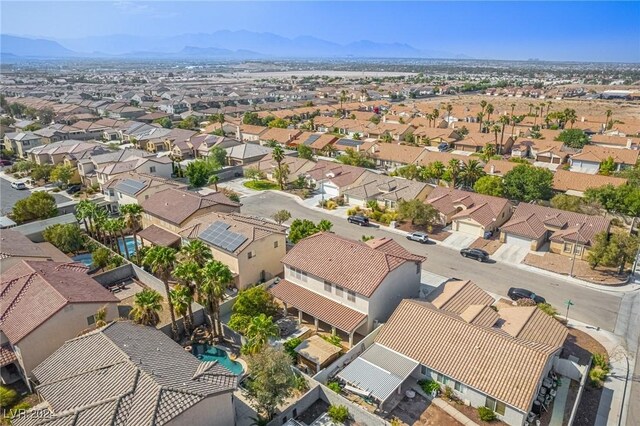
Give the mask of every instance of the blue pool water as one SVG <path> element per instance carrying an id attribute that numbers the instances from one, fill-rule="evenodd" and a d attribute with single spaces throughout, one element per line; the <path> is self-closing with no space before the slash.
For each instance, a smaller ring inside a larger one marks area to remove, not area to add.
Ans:
<path id="1" fill-rule="evenodd" d="M 127 252 L 128 252 L 130 256 L 135 254 L 135 246 L 134 237 L 132 236 L 126 236 L 125 239 L 125 244 L 124 244 L 123 245 L 122 239 L 118 239 L 118 243 L 123 254 L 125 253 L 125 246 L 126 245 Z M 140 240 L 139 243 L 140 245 Z"/>
<path id="2" fill-rule="evenodd" d="M 230 359 L 227 352 L 221 349 L 219 349 L 213 346 L 205 345 L 194 345 L 194 354 L 202 361 L 216 361 L 223 366 L 236 375 L 241 375 L 244 370 L 241 364 Z"/>
<path id="3" fill-rule="evenodd" d="M 79 262 L 82 263 L 88 267 L 91 267 L 92 263 L 92 254 L 90 253 L 82 253 L 84 254 L 80 254 L 73 257 L 72 258 L 75 262 Z"/>

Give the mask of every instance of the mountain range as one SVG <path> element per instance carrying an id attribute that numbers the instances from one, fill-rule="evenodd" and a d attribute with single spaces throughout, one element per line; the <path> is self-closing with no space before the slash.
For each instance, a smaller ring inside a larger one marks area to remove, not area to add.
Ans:
<path id="1" fill-rule="evenodd" d="M 126 35 L 93 36 L 73 39 L 56 39 L 32 38 L 10 35 L 1 35 L 0 49 L 4 57 L 9 54 L 24 58 L 134 58 L 138 57 L 177 58 L 259 59 L 276 58 L 444 58 L 469 59 L 467 56 L 439 50 L 422 50 L 403 43 L 382 43 L 364 40 L 341 44 L 309 36 L 290 38 L 271 33 L 261 33 L 243 30 L 239 31 L 222 30 L 208 34 L 200 33 L 185 34 L 163 37 L 149 37 Z"/>

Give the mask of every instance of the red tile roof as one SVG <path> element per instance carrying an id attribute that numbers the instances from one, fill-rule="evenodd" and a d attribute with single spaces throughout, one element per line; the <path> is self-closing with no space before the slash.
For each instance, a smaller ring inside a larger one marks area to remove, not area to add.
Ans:
<path id="1" fill-rule="evenodd" d="M 366 314 L 347 307 L 286 280 L 282 280 L 269 289 L 270 293 L 285 303 L 341 330 L 349 333 L 356 329 L 364 320 L 367 316 Z"/>

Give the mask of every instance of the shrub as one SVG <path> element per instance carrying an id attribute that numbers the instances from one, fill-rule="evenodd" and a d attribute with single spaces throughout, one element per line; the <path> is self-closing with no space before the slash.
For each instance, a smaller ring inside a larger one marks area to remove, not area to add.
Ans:
<path id="1" fill-rule="evenodd" d="M 60 188 L 57 187 L 53 189 L 52 190 L 53 193 L 57 193 L 61 191 Z"/>
<path id="2" fill-rule="evenodd" d="M 481 420 L 486 422 L 490 422 L 496 419 L 496 415 L 493 410 L 487 407 L 478 407 L 478 414 Z"/>
<path id="3" fill-rule="evenodd" d="M 597 388 L 601 388 L 603 386 L 607 376 L 608 372 L 599 366 L 594 366 L 589 373 L 590 380 L 592 385 Z"/>
<path id="4" fill-rule="evenodd" d="M 431 394 L 435 391 L 437 391 L 436 392 L 440 390 L 440 385 L 436 382 L 432 380 L 421 380 L 417 382 L 424 392 L 430 395 Z"/>
<path id="5" fill-rule="evenodd" d="M 517 306 L 536 306 L 536 304 L 534 300 L 527 298 L 521 298 L 516 301 Z"/>
<path id="6" fill-rule="evenodd" d="M 338 395 L 341 391 L 341 387 L 338 381 L 331 381 L 327 383 L 327 387 L 336 393 L 338 393 Z"/>
<path id="7" fill-rule="evenodd" d="M 558 313 L 558 312 L 553 306 L 548 303 L 541 303 L 537 305 L 540 310 L 549 315 L 553 317 L 555 317 Z"/>
<path id="8" fill-rule="evenodd" d="M 341 339 L 339 336 L 335 335 L 321 335 L 322 338 L 328 342 L 336 346 L 341 347 L 342 347 L 341 343 Z"/>
<path id="9" fill-rule="evenodd" d="M 301 339 L 296 337 L 289 340 L 284 343 L 283 346 L 285 352 L 291 356 L 292 362 L 295 362 L 297 358 L 297 354 L 294 349 L 302 343 Z"/>
<path id="10" fill-rule="evenodd" d="M 305 378 L 300 374 L 296 374 L 294 380 L 294 386 L 297 391 L 302 393 L 308 390 L 309 388 L 308 384 Z"/>
<path id="11" fill-rule="evenodd" d="M 16 402 L 18 398 L 17 392 L 14 390 L 0 385 L 0 399 L 3 407 L 9 407 L 13 406 Z"/>
<path id="12" fill-rule="evenodd" d="M 350 216 L 360 214 L 362 209 L 358 206 L 351 208 L 347 210 L 347 214 Z"/>
<path id="13" fill-rule="evenodd" d="M 592 362 L 594 366 L 598 366 L 606 370 L 610 369 L 609 368 L 609 364 L 605 355 L 598 353 L 594 353 L 593 356 Z"/>
<path id="14" fill-rule="evenodd" d="M 329 210 L 335 210 L 337 207 L 338 206 L 336 202 L 332 200 L 328 200 L 325 207 Z"/>
<path id="15" fill-rule="evenodd" d="M 445 386 L 445 388 L 443 394 L 446 399 L 451 400 L 455 400 L 456 398 L 452 388 L 449 386 Z"/>
<path id="16" fill-rule="evenodd" d="M 329 418 L 333 421 L 337 423 L 344 423 L 349 417 L 349 412 L 346 406 L 338 405 L 331 405 L 327 411 Z"/>

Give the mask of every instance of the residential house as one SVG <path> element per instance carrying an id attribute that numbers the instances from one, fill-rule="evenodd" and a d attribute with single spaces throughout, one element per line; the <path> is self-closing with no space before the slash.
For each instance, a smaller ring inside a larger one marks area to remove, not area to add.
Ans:
<path id="1" fill-rule="evenodd" d="M 376 143 L 372 148 L 367 151 L 370 156 L 377 161 L 375 162 L 380 168 L 391 169 L 410 164 L 416 164 L 421 157 L 425 154 L 425 148 L 407 145 L 403 145 L 395 143 Z"/>
<path id="2" fill-rule="evenodd" d="M 262 145 L 268 145 L 274 141 L 282 146 L 286 146 L 290 144 L 296 138 L 302 133 L 300 130 L 294 129 L 271 128 L 261 134 L 259 138 L 259 143 Z"/>
<path id="3" fill-rule="evenodd" d="M 531 139 L 530 142 L 529 151 L 532 158 L 537 162 L 547 163 L 559 165 L 564 164 L 567 160 L 570 153 L 564 147 L 562 142 L 557 141 L 550 139 Z"/>
<path id="4" fill-rule="evenodd" d="M 87 275 L 88 268 L 81 264 L 40 260 L 22 260 L 3 272 L 0 282 L 0 342 L 4 355 L 1 375 L 3 383 L 32 378 L 32 370 L 50 355 L 67 340 L 73 338 L 94 324 L 96 311 L 106 307 L 107 321 L 118 317 L 117 298 L 100 284 Z"/>
<path id="5" fill-rule="evenodd" d="M 119 211 L 120 206 L 127 204 L 140 204 L 154 194 L 169 188 L 181 188 L 187 186 L 178 182 L 168 179 L 146 174 L 131 171 L 122 173 L 116 175 L 103 185 L 102 190 L 106 200 L 109 204 L 106 206 L 109 211 L 115 212 Z"/>
<path id="6" fill-rule="evenodd" d="M 503 176 L 514 168 L 521 164 L 515 161 L 501 160 L 490 159 L 484 167 L 484 171 L 489 175 L 494 176 Z"/>
<path id="7" fill-rule="evenodd" d="M 140 157 L 134 154 L 127 157 L 119 161 L 109 162 L 95 169 L 95 175 L 97 179 L 97 183 L 101 186 L 105 184 L 113 177 L 126 172 L 132 172 L 143 173 L 165 178 L 170 178 L 173 171 L 173 167 L 171 159 L 167 157 L 159 157 L 152 155 L 150 156 Z"/>
<path id="8" fill-rule="evenodd" d="M 605 148 L 630 149 L 636 150 L 640 149 L 640 141 L 637 139 L 618 136 L 611 136 L 602 134 L 593 135 L 590 139 L 590 144 L 595 146 L 599 146 Z"/>
<path id="9" fill-rule="evenodd" d="M 261 139 L 261 135 L 265 133 L 268 129 L 267 127 L 251 125 L 241 124 L 237 129 L 236 139 L 237 139 L 243 142 L 249 142 L 258 143 Z"/>
<path id="10" fill-rule="evenodd" d="M 103 424 L 156 425 L 185 425 L 203 426 L 213 424 L 230 425 L 236 423 L 233 393 L 237 386 L 239 378 L 216 361 L 201 361 L 159 330 L 127 321 L 117 321 L 93 332 L 69 340 L 33 371 L 38 384 L 36 391 L 44 403 L 33 416 L 25 415 L 12 420 L 15 426 L 32 426 L 56 423 L 78 426 L 91 426 Z"/>
<path id="11" fill-rule="evenodd" d="M 391 209 L 395 209 L 401 200 L 424 200 L 433 189 L 433 187 L 425 183 L 398 177 L 394 177 L 375 173 L 367 170 L 360 177 L 356 182 L 343 191 L 346 202 L 352 205 L 358 205 L 366 207 L 369 201 L 376 201 L 379 206 L 383 206 Z"/>
<path id="12" fill-rule="evenodd" d="M 272 148 L 251 143 L 244 143 L 226 148 L 228 165 L 233 166 L 241 165 L 242 166 L 253 164 L 263 159 L 272 153 Z"/>
<path id="13" fill-rule="evenodd" d="M 307 172 L 307 179 L 320 193 L 324 193 L 327 198 L 331 198 L 343 195 L 344 191 L 356 183 L 365 173 L 367 169 L 360 167 L 353 166 L 336 163 L 324 160 L 319 160 L 314 167 Z"/>
<path id="14" fill-rule="evenodd" d="M 473 132 L 464 137 L 463 139 L 455 141 L 453 144 L 454 149 L 467 152 L 480 152 L 487 144 L 495 147 L 497 151 L 501 147 L 503 153 L 508 153 L 511 151 L 513 144 L 513 138 L 509 136 L 504 139 L 500 146 L 500 138 L 498 138 L 498 143 L 496 143 L 496 139 L 494 135 L 490 133 L 485 133 Z"/>
<path id="15" fill-rule="evenodd" d="M 297 180 L 300 176 L 305 177 L 308 173 L 315 165 L 313 161 L 300 158 L 293 156 L 285 156 L 282 162 L 283 166 L 285 165 L 288 168 L 287 183 L 291 183 Z M 271 155 L 265 157 L 256 163 L 250 164 L 248 167 L 257 169 L 265 174 L 267 179 L 276 183 L 275 171 L 277 170 L 278 165 Z"/>
<path id="16" fill-rule="evenodd" d="M 589 188 L 597 188 L 608 185 L 611 185 L 615 187 L 627 184 L 628 180 L 624 178 L 594 174 L 579 173 L 566 170 L 558 170 L 554 173 L 553 184 L 553 189 L 557 191 L 563 192 L 569 195 L 583 197 L 585 192 Z"/>
<path id="17" fill-rule="evenodd" d="M 219 260 L 229 267 L 234 276 L 234 284 L 240 291 L 251 285 L 269 280 L 283 273 L 283 267 L 280 261 L 286 254 L 286 227 L 275 224 L 256 217 L 235 213 L 217 213 L 213 212 L 191 219 L 179 233 L 183 240 L 191 240 L 198 239 L 210 247 L 214 259 Z"/>
<path id="18" fill-rule="evenodd" d="M 173 157 L 182 160 L 182 159 L 198 157 L 206 157 L 209 155 L 209 151 L 215 147 L 219 147 L 224 149 L 242 144 L 240 142 L 230 138 L 207 134 L 196 134 L 189 139 L 176 141 L 172 147 L 171 153 Z"/>
<path id="19" fill-rule="evenodd" d="M 33 148 L 28 151 L 28 158 L 37 164 L 43 165 L 44 164 L 58 165 L 66 160 L 75 168 L 77 161 L 96 155 L 104 154 L 110 152 L 106 146 L 97 142 L 89 142 L 74 140 L 65 140 L 63 141 L 55 142 Z"/>
<path id="20" fill-rule="evenodd" d="M 586 258 L 586 254 L 592 245 L 595 237 L 599 233 L 609 231 L 610 219 L 598 216 L 593 216 L 525 203 L 520 203 L 515 210 L 510 220 L 501 227 L 500 241 L 506 243 L 537 251 L 546 243 L 550 242 L 549 251 L 568 256 L 576 255 L 580 258 Z"/>
<path id="21" fill-rule="evenodd" d="M 446 387 L 465 404 L 474 407 L 489 407 L 502 422 L 516 426 L 524 424 L 529 412 L 540 408 L 537 398 L 543 385 L 550 382 L 555 368 L 561 361 L 560 356 L 568 332 L 566 327 L 536 307 L 506 307 L 495 310 L 490 307 L 494 299 L 470 281 L 449 281 L 430 293 L 427 300 L 403 300 L 382 328 L 369 348 L 337 374 L 337 379 L 370 395 L 384 409 L 385 403 L 412 386 L 415 381 L 424 379 L 434 381 L 442 387 Z"/>
<path id="22" fill-rule="evenodd" d="M 0 272 L 4 273 L 4 271 L 19 263 L 23 260 L 39 261 L 71 262 L 71 259 L 49 242 L 35 243 L 20 232 L 9 229 L 2 229 L 0 232 Z"/>
<path id="23" fill-rule="evenodd" d="M 328 147 L 332 146 L 338 139 L 337 137 L 331 134 L 323 133 L 318 133 L 304 132 L 289 144 L 294 146 L 303 145 L 308 146 L 312 150 L 314 154 L 321 154 L 326 151 Z"/>
<path id="24" fill-rule="evenodd" d="M 485 237 L 494 233 L 510 218 L 512 205 L 508 200 L 501 198 L 450 188 L 436 187 L 427 197 L 425 202 L 433 206 L 440 213 L 442 225 L 451 224 L 452 230 L 472 235 L 478 237 Z"/>
<path id="25" fill-rule="evenodd" d="M 205 195 L 183 189 L 169 188 L 150 195 L 147 199 L 141 203 L 144 210 L 142 217 L 142 225 L 145 229 L 153 226 L 177 234 L 186 226 L 188 221 L 198 216 L 213 212 L 231 213 L 240 211 L 240 204 L 230 200 L 227 196 L 220 192 L 215 192 Z"/>
<path id="26" fill-rule="evenodd" d="M 4 145 L 5 149 L 10 150 L 16 155 L 21 158 L 27 158 L 27 151 L 35 147 L 42 145 L 42 137 L 32 132 L 19 132 L 17 133 L 5 133 L 4 138 Z"/>
<path id="27" fill-rule="evenodd" d="M 569 161 L 571 166 L 570 170 L 576 172 L 594 174 L 598 173 L 601 164 L 611 158 L 614 163 L 614 171 L 619 171 L 625 168 L 632 167 L 637 163 L 640 155 L 640 150 L 621 149 L 590 145 L 585 145 L 583 149 L 579 153 L 572 155 Z"/>
<path id="28" fill-rule="evenodd" d="M 276 298 L 282 301 L 287 312 L 293 308 L 297 311 L 299 320 L 310 316 L 317 330 L 321 323 L 328 325 L 333 333 L 342 332 L 348 338 L 349 346 L 353 346 L 354 334 L 367 335 L 381 322 L 385 322 L 402 299 L 418 296 L 422 263 L 426 258 L 409 253 L 393 239 L 383 238 L 363 242 L 349 239 L 330 233 L 318 233 L 300 241 L 281 259 L 284 266 L 284 279 L 272 286 L 269 290 Z"/>
<path id="29" fill-rule="evenodd" d="M 332 145 L 335 150 L 335 156 L 344 155 L 348 150 L 352 150 L 358 152 L 363 151 L 361 152 L 365 153 L 372 149 L 377 143 L 377 141 L 371 139 L 366 141 L 362 140 L 358 140 L 346 138 L 340 138 Z"/>

